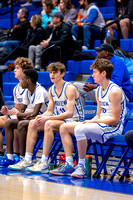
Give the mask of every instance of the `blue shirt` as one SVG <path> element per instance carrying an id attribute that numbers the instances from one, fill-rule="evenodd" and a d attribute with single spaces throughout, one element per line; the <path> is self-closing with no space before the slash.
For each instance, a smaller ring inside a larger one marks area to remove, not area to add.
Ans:
<path id="1" fill-rule="evenodd" d="M 131 100 L 133 97 L 133 91 L 132 86 L 130 81 L 130 77 L 126 66 L 124 62 L 118 57 L 114 55 L 110 60 L 110 62 L 112 62 L 114 69 L 113 74 L 112 72 L 111 78 L 110 80 L 121 87 L 125 93 L 128 99 Z M 92 76 L 92 73 L 91 75 L 86 82 L 92 82 L 90 83 L 95 84 L 94 80 Z"/>

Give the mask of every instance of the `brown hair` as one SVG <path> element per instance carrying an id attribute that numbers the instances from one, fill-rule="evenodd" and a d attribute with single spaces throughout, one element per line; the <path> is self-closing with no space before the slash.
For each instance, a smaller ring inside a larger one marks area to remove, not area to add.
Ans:
<path id="1" fill-rule="evenodd" d="M 37 27 L 41 26 L 42 22 L 42 19 L 40 15 L 38 14 L 34 15 L 31 17 L 31 19 L 32 21 L 35 26 Z"/>
<path id="2" fill-rule="evenodd" d="M 91 69 L 96 69 L 102 73 L 104 71 L 106 71 L 106 78 L 109 79 L 110 79 L 114 68 L 113 69 L 113 65 L 109 60 L 102 58 L 98 59 L 97 58 L 93 64 L 92 63 Z"/>
<path id="3" fill-rule="evenodd" d="M 51 72 L 52 71 L 56 71 L 54 72 L 60 71 L 62 73 L 66 71 L 66 69 L 65 65 L 59 62 L 54 62 L 56 63 L 52 63 L 48 65 L 47 70 L 47 71 Z"/>

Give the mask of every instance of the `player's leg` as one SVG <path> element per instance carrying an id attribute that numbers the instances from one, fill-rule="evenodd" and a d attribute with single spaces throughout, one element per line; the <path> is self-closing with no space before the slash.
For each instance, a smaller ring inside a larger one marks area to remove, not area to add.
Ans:
<path id="1" fill-rule="evenodd" d="M 61 138 L 61 139 L 63 146 L 66 158 L 66 162 L 64 166 L 58 167 L 58 169 L 51 170 L 50 173 L 56 175 L 69 175 L 74 171 L 73 156 L 72 157 L 73 151 L 73 143 L 71 135 L 75 134 L 74 133 L 74 129 L 76 125 L 80 123 L 81 122 L 71 122 L 69 123 L 65 123 L 60 126 L 60 130 L 59 130 Z"/>
<path id="2" fill-rule="evenodd" d="M 44 134 L 45 132 L 44 136 L 43 147 L 43 152 L 41 160 L 34 165 L 34 166 L 26 168 L 31 172 L 38 173 L 47 173 L 49 168 L 48 160 L 49 156 L 49 153 L 53 143 L 54 139 L 54 133 L 58 131 L 59 131 L 59 127 L 64 123 L 64 121 L 58 120 L 49 120 L 47 121 L 46 122 L 44 128 Z"/>

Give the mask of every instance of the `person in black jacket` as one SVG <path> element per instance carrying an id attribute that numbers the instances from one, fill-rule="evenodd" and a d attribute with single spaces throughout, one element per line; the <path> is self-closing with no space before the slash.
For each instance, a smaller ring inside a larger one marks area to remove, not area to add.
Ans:
<path id="1" fill-rule="evenodd" d="M 1 38 L 0 47 L 5 47 L 10 52 L 17 46 L 22 43 L 25 39 L 27 34 L 27 31 L 30 27 L 30 22 L 28 21 L 29 11 L 25 8 L 23 8 L 19 10 L 17 14 L 18 21 L 14 26 L 13 28 L 12 28 L 8 31 L 6 36 L 4 36 Z"/>
<path id="2" fill-rule="evenodd" d="M 50 36 L 47 40 L 43 40 L 40 44 L 41 45 L 33 46 L 33 45 L 29 47 L 29 57 L 33 62 L 35 59 L 35 69 L 39 70 L 42 68 L 46 70 L 46 66 L 47 66 L 49 61 L 55 61 L 53 62 L 59 61 L 63 63 L 67 60 L 69 51 L 71 50 L 73 53 L 74 43 L 71 33 L 71 27 L 65 23 L 63 21 L 64 17 L 62 13 L 61 12 L 57 12 L 50 16 L 52 16 L 52 21 L 54 25 L 54 27 Z"/>
<path id="3" fill-rule="evenodd" d="M 110 31 L 110 35 L 113 36 L 114 36 L 114 32 L 113 29 L 118 30 L 118 27 L 121 31 L 122 35 L 124 39 L 128 39 L 129 35 L 129 31 L 131 30 L 131 21 L 133 21 L 133 0 L 116 0 L 116 16 L 114 21 L 110 20 L 109 19 L 106 23 L 108 26 L 112 21 L 113 25 L 112 23 L 111 25 L 107 27 L 107 31 L 108 30 Z"/>
<path id="4" fill-rule="evenodd" d="M 17 47 L 6 57 L 0 60 L 0 64 L 4 64 L 6 61 L 10 60 L 14 60 L 18 57 L 28 57 L 28 49 L 30 45 L 36 45 L 40 43 L 45 37 L 45 32 L 43 28 L 41 27 L 42 19 L 41 21 L 41 16 L 37 14 L 38 15 L 35 15 L 31 17 L 31 22 L 30 20 L 31 26 L 32 28 L 28 30 L 26 39 L 25 40 L 21 45 Z"/>

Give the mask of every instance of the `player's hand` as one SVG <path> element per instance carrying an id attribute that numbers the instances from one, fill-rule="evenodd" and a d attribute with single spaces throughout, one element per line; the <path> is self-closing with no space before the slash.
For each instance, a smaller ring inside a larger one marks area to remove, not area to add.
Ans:
<path id="1" fill-rule="evenodd" d="M 91 120 L 84 120 L 86 121 L 82 122 L 82 124 L 89 123 L 91 123 Z"/>
<path id="2" fill-rule="evenodd" d="M 89 83 L 85 83 L 84 87 L 83 85 L 83 90 L 85 90 L 87 92 L 91 91 L 96 88 L 96 85 L 92 84 L 91 83 L 90 81 Z"/>
<path id="3" fill-rule="evenodd" d="M 46 116 L 40 115 L 38 115 L 35 119 L 35 124 L 36 126 L 40 126 L 44 124 L 46 121 Z"/>
<path id="4" fill-rule="evenodd" d="M 9 111 L 7 106 L 2 106 L 1 111 L 0 112 L 5 115 L 8 115 L 9 114 L 8 110 Z"/>

